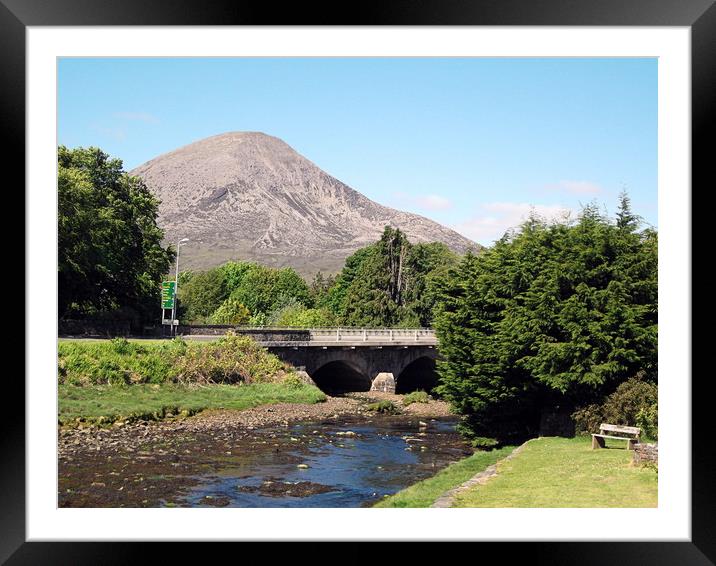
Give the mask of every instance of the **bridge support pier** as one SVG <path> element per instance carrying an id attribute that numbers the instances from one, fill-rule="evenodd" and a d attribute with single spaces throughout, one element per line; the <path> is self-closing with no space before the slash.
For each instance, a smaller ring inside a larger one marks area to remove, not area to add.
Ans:
<path id="1" fill-rule="evenodd" d="M 393 373 L 387 372 L 381 372 L 372 380 L 371 391 L 379 391 L 384 392 L 395 393 L 396 385 Z"/>

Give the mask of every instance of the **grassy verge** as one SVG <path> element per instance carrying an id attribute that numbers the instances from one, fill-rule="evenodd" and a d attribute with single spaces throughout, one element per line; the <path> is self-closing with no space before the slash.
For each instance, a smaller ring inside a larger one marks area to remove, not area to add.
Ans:
<path id="1" fill-rule="evenodd" d="M 572 439 L 558 438 L 542 438 L 530 441 L 515 458 L 498 465 L 498 475 L 485 484 L 477 486 L 459 495 L 455 502 L 455 507 L 517 507 L 521 508 L 598 507 L 657 507 L 658 483 L 657 472 L 653 469 L 631 465 L 632 452 L 624 449 L 624 441 L 608 449 L 591 450 L 591 437 L 577 437 Z"/>
<path id="2" fill-rule="evenodd" d="M 57 342 L 71 344 L 75 343 L 80 344 L 88 344 L 107 343 L 112 340 L 108 338 L 93 338 L 59 337 Z M 150 344 L 160 344 L 170 342 L 171 338 L 127 338 L 127 342 L 146 345 Z"/>
<path id="3" fill-rule="evenodd" d="M 514 447 L 505 447 L 497 450 L 478 452 L 467 458 L 451 465 L 432 477 L 417 483 L 397 493 L 378 502 L 374 507 L 429 507 L 445 492 L 458 486 L 486 468 L 506 456 L 512 451 Z"/>
<path id="4" fill-rule="evenodd" d="M 104 425 L 117 421 L 154 420 L 176 416 L 188 416 L 205 409 L 219 408 L 241 410 L 259 405 L 282 402 L 313 403 L 325 400 L 325 396 L 318 388 L 304 384 L 293 369 L 249 338 L 228 335 L 211 342 L 186 342 L 180 339 L 157 341 L 129 341 L 122 338 L 102 341 L 60 341 L 58 347 L 58 371 L 59 421 L 61 425 L 88 423 Z"/>
<path id="5" fill-rule="evenodd" d="M 248 337 L 228 335 L 212 342 L 186 342 L 180 339 L 156 342 L 129 341 L 122 338 L 105 341 L 60 341 L 58 345 L 58 383 L 83 386 L 98 385 L 116 385 L 181 383 L 188 384 L 227 384 L 242 383 L 247 384 L 280 382 L 294 375 L 293 369 Z"/>
<path id="6" fill-rule="evenodd" d="M 206 409 L 223 409 L 242 410 L 260 405 L 283 402 L 304 403 L 315 403 L 325 400 L 325 395 L 317 388 L 307 385 L 292 385 L 280 383 L 259 383 L 251 385 L 212 385 L 201 387 L 174 384 L 115 386 L 109 385 L 87 386 L 59 385 L 59 422 L 63 425 L 86 423 L 104 425 L 117 421 L 156 420 L 174 416 L 188 416 Z"/>

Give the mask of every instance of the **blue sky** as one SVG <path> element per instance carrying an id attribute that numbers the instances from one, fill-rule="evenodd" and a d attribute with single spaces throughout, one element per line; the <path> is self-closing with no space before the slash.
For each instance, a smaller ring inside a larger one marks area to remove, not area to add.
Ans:
<path id="1" fill-rule="evenodd" d="M 657 59 L 503 58 L 129 58 L 60 59 L 58 66 L 58 142 L 70 147 L 95 145 L 123 161 L 128 170 L 158 155 L 200 139 L 228 131 L 261 131 L 281 138 L 319 167 L 379 203 L 427 216 L 487 246 L 521 220 L 531 207 L 548 218 L 595 200 L 613 214 L 618 193 L 625 187 L 632 199 L 635 212 L 655 227 L 657 222 Z"/>

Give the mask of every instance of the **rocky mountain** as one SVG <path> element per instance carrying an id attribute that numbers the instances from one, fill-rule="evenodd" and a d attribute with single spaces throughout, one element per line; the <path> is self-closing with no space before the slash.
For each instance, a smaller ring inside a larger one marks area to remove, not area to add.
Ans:
<path id="1" fill-rule="evenodd" d="M 359 248 L 376 241 L 386 225 L 401 228 L 414 243 L 440 241 L 459 253 L 480 246 L 453 231 L 429 219 L 383 206 L 369 199 L 323 171 L 280 139 L 259 132 L 232 132 L 206 138 L 155 158 L 129 172 L 142 178 L 150 189 L 161 201 L 158 223 L 165 230 L 167 243 L 186 237 L 190 240 L 181 250 L 181 267 L 185 269 L 205 269 L 232 259 L 247 259 L 278 267 L 289 265 L 308 277 L 319 270 L 329 274 L 340 270 L 346 257 Z"/>

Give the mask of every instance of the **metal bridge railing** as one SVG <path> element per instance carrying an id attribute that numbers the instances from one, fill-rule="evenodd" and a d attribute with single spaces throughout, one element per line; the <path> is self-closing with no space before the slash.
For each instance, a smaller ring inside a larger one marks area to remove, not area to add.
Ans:
<path id="1" fill-rule="evenodd" d="M 434 330 L 427 328 L 364 328 L 346 327 L 314 328 L 310 329 L 290 327 L 240 327 L 224 325 L 193 326 L 188 334 L 201 335 L 219 335 L 229 331 L 251 336 L 259 342 L 289 342 L 346 343 L 355 344 L 361 343 L 372 344 L 399 343 L 403 345 L 409 342 L 435 344 L 437 339 Z"/>
<path id="2" fill-rule="evenodd" d="M 422 328 L 416 329 L 408 329 L 402 328 L 396 329 L 388 328 L 384 329 L 364 328 L 334 328 L 330 329 L 309 329 L 309 341 L 332 342 L 348 341 L 353 342 L 359 341 L 368 342 L 391 342 L 398 341 L 402 342 L 427 340 L 432 341 L 436 338 L 434 330 Z"/>

